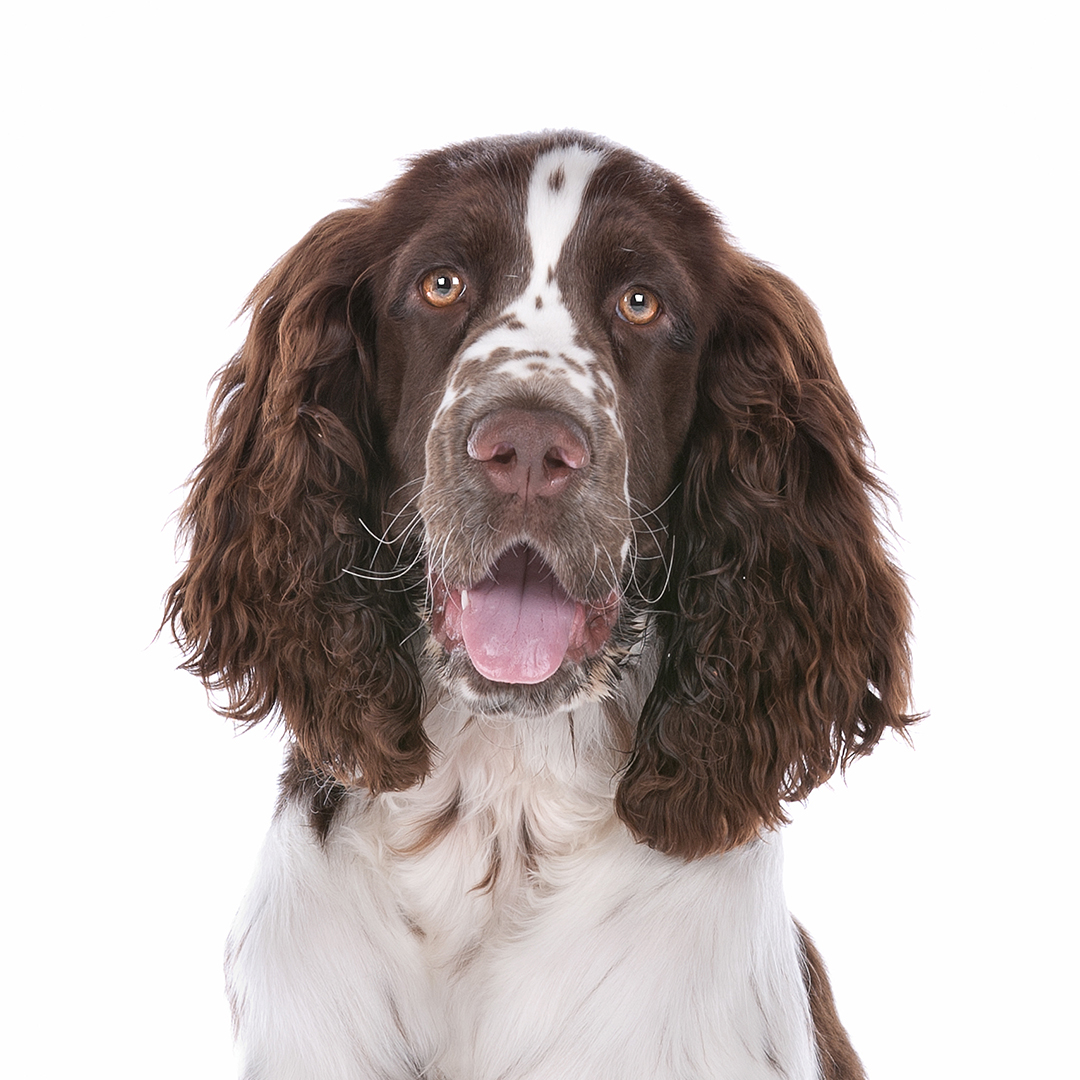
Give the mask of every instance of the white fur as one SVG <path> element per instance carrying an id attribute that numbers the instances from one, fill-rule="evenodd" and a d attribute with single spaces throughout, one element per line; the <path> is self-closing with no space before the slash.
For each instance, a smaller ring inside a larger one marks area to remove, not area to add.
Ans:
<path id="1" fill-rule="evenodd" d="M 228 944 L 227 972 L 243 1080 L 355 1080 L 359 1077 L 418 1076 L 446 1039 L 436 1025 L 441 1012 L 435 979 L 401 914 L 393 884 L 384 876 L 373 835 L 361 843 L 343 830 L 321 845 L 307 824 L 305 811 L 293 804 L 278 812 L 263 850 L 254 881 L 235 922 Z"/>
<path id="2" fill-rule="evenodd" d="M 618 1080 L 814 1080 L 818 1070 L 796 932 L 782 896 L 780 839 L 771 834 L 728 854 L 687 862 L 637 844 L 613 812 L 615 777 L 624 761 L 600 701 L 539 718 L 475 717 L 446 690 L 424 723 L 437 752 L 433 773 L 406 792 L 344 797 L 325 842 L 311 829 L 303 806 L 285 805 L 275 818 L 256 877 L 230 938 L 228 971 L 244 1080 Z M 616 383 L 595 357 L 573 344 L 579 335 L 551 273 L 578 218 L 583 192 L 603 155 L 571 145 L 541 156 L 530 183 L 526 225 L 534 258 L 530 281 L 498 326 L 467 350 L 470 361 L 496 353 L 499 375 L 551 377 L 585 402 L 595 402 L 600 384 L 613 396 Z M 451 375 L 436 420 L 471 391 Z M 648 658 L 640 658 L 620 689 L 649 683 Z M 453 807 L 453 821 L 435 837 L 429 826 Z M 618 432 L 617 413 L 603 409 Z"/>
<path id="3" fill-rule="evenodd" d="M 780 840 L 774 835 L 722 856 L 685 863 L 636 844 L 612 812 L 615 754 L 609 744 L 601 705 L 565 713 L 532 720 L 490 720 L 439 705 L 428 719 L 428 731 L 441 752 L 431 778 L 409 791 L 376 797 L 349 796 L 323 844 L 295 805 L 279 812 L 230 943 L 229 979 L 235 1003 L 245 1080 L 357 1080 L 362 1077 L 435 1077 L 457 1080 L 645 1080 L 704 1078 L 812 1080 L 817 1071 L 795 930 L 782 896 Z M 456 796 L 460 807 L 456 822 L 437 842 L 409 855 L 421 831 Z M 498 848 L 501 866 L 492 880 L 491 855 Z"/>
<path id="4" fill-rule="evenodd" d="M 529 186 L 525 224 L 533 259 L 528 284 L 500 317 L 496 326 L 473 342 L 450 377 L 436 420 L 466 391 L 457 375 L 464 367 L 469 369 L 495 354 L 495 369 L 485 373 L 485 378 L 535 378 L 538 370 L 565 383 L 575 393 L 590 402 L 595 399 L 598 379 L 603 376 L 592 353 L 577 346 L 578 330 L 553 277 L 562 250 L 579 217 L 583 195 L 589 181 L 603 159 L 603 153 L 576 145 L 557 148 L 540 156 L 533 167 Z M 557 190 L 552 190 L 551 181 L 556 174 L 562 177 Z M 515 354 L 509 359 L 503 358 L 504 349 Z"/>
<path id="5" fill-rule="evenodd" d="M 599 151 L 572 144 L 550 150 L 538 158 L 534 165 L 529 187 L 526 222 L 533 255 L 532 279 L 525 295 L 530 297 L 548 288 L 548 270 L 557 265 L 562 248 L 576 224 L 585 190 L 592 176 L 605 156 Z M 552 182 L 556 176 L 561 176 L 561 182 L 555 187 Z"/>

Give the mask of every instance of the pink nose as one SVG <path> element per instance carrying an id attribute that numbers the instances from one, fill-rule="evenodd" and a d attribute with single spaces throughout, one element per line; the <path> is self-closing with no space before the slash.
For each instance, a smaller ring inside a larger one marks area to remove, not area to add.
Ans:
<path id="1" fill-rule="evenodd" d="M 580 427 L 567 416 L 551 410 L 532 410 L 506 407 L 488 414 L 474 426 L 467 445 L 469 456 L 481 463 L 493 487 L 504 494 L 515 494 L 525 501 L 533 497 L 549 497 L 559 494 L 567 485 L 576 472 L 589 464 L 590 457 L 585 437 Z"/>

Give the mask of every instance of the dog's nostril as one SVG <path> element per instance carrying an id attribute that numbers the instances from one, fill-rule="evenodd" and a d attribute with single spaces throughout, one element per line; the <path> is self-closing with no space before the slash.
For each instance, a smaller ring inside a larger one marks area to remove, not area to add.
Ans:
<path id="1" fill-rule="evenodd" d="M 544 459 L 544 464 L 547 469 L 554 470 L 575 469 L 580 467 L 580 465 L 575 465 L 572 460 L 567 460 L 571 455 L 564 453 L 561 448 L 553 447 L 548 452 Z"/>

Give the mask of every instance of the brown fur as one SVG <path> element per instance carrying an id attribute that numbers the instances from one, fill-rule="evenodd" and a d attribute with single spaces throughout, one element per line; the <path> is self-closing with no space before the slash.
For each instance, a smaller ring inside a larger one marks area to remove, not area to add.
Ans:
<path id="1" fill-rule="evenodd" d="M 875 502 L 886 494 L 865 460 L 866 439 L 857 414 L 835 371 L 820 323 L 805 296 L 779 274 L 740 256 L 729 260 L 728 296 L 705 348 L 694 416 L 671 531 L 681 542 L 674 549 L 673 585 L 665 597 L 667 649 L 658 679 L 640 720 L 635 749 L 617 798 L 620 815 L 639 836 L 663 850 L 691 857 L 728 849 L 787 819 L 780 802 L 801 799 L 854 757 L 868 752 L 888 728 L 901 729 L 914 718 L 904 712 L 909 698 L 908 595 L 900 573 L 887 557 L 875 517 Z"/>
<path id="2" fill-rule="evenodd" d="M 415 661 L 402 647 L 403 629 L 417 620 L 401 594 L 345 573 L 353 565 L 393 568 L 392 556 L 380 551 L 361 521 L 377 528 L 389 478 L 380 421 L 371 404 L 372 361 L 353 327 L 361 276 L 373 257 L 369 241 L 374 212 L 362 208 L 340 212 L 321 222 L 259 284 L 247 302 L 253 321 L 245 345 L 221 373 L 208 433 L 209 452 L 195 475 L 182 515 L 191 543 L 191 560 L 167 597 L 175 634 L 190 655 L 186 666 L 227 697 L 221 711 L 246 724 L 277 714 L 284 716 L 307 762 L 346 779 L 359 773 L 374 791 L 404 787 L 426 775 L 429 751 L 420 726 L 422 692 Z"/>
<path id="3" fill-rule="evenodd" d="M 803 974 L 809 1000 L 821 1067 L 821 1080 L 866 1080 L 866 1074 L 861 1063 L 838 1016 L 825 965 L 816 947 L 802 926 L 796 922 L 803 954 Z"/>
<path id="4" fill-rule="evenodd" d="M 726 850 L 785 820 L 783 801 L 801 799 L 882 736 L 909 723 L 908 593 L 884 546 L 874 511 L 885 492 L 868 465 L 862 425 L 835 371 L 821 326 L 808 300 L 786 278 L 735 250 L 709 210 L 675 178 L 614 148 L 595 180 L 589 238 L 568 246 L 565 295 L 592 296 L 599 282 L 618 282 L 628 259 L 643 258 L 681 304 L 667 328 L 613 329 L 586 305 L 573 310 L 590 348 L 613 359 L 627 413 L 632 494 L 638 506 L 659 507 L 673 485 L 676 493 L 638 537 L 639 551 L 661 542 L 674 571 L 653 616 L 662 645 L 660 672 L 639 721 L 617 797 L 617 812 L 641 841 L 686 859 Z M 188 656 L 186 666 L 225 696 L 221 711 L 243 723 L 284 717 L 304 762 L 321 776 L 378 792 L 415 785 L 430 768 L 415 634 L 422 620 L 408 594 L 423 572 L 403 570 L 416 555 L 415 535 L 395 544 L 376 541 L 422 471 L 423 442 L 449 361 L 471 326 L 501 311 L 528 245 L 515 226 L 531 162 L 539 151 L 574 134 L 483 142 L 424 157 L 380 198 L 324 219 L 260 282 L 247 303 L 253 320 L 245 345 L 221 373 L 203 461 L 182 512 L 192 557 L 167 597 L 167 616 Z M 423 253 L 449 251 L 456 243 L 486 275 L 463 303 L 435 317 L 407 301 Z M 451 223 L 443 202 L 450 192 L 462 213 Z M 647 596 L 658 582 L 646 573 L 637 590 Z"/>

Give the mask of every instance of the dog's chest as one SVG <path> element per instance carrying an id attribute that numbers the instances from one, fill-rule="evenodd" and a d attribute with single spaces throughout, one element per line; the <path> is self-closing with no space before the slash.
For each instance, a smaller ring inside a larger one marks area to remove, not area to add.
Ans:
<path id="1" fill-rule="evenodd" d="M 368 820 L 411 952 L 431 981 L 426 983 L 446 1046 L 439 1063 L 447 1076 L 562 1076 L 727 1075 L 764 1080 L 779 1073 L 799 1078 L 813 1075 L 812 1050 L 791 921 L 782 898 L 779 842 L 759 841 L 722 856 L 688 862 L 671 858 L 636 842 L 613 812 L 613 770 L 600 767 L 601 755 L 565 756 L 534 730 L 510 740 L 483 728 L 441 745 L 452 748 L 423 786 L 377 799 Z"/>
<path id="2" fill-rule="evenodd" d="M 493 724 L 457 716 L 442 719 L 436 732 L 440 763 L 421 786 L 377 799 L 374 827 L 402 914 L 434 970 L 456 968 L 522 931 L 542 912 L 559 905 L 567 883 L 578 879 L 578 866 L 625 830 L 613 813 L 614 767 L 611 755 L 595 738 L 597 732 L 570 727 L 566 716 L 538 721 Z"/>

